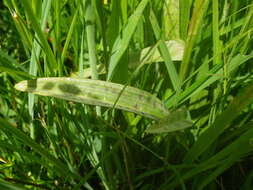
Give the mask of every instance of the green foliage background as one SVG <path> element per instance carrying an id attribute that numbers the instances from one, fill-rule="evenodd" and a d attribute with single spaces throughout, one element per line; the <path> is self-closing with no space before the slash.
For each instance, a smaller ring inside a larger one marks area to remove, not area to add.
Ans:
<path id="1" fill-rule="evenodd" d="M 171 189 L 252 189 L 253 185 L 252 151 L 253 145 L 252 106 L 253 87 L 252 76 L 252 24 L 253 9 L 251 1 L 185 0 L 117 0 L 106 1 L 99 0 L 74 1 L 31 0 L 13 1 L 4 0 L 0 5 L 0 154 L 0 189 Z M 85 76 L 88 67 L 91 71 L 90 78 L 126 84 L 148 91 L 163 100 L 166 106 L 170 110 L 184 106 L 189 110 L 194 124 L 192 128 L 180 132 L 151 135 L 144 132 L 152 121 L 131 113 L 86 105 L 45 97 L 40 97 L 19 92 L 14 89 L 14 84 L 22 80 L 39 77 L 62 76 Z M 163 61 L 157 62 L 141 61 L 134 64 L 131 60 L 136 60 L 136 53 L 149 46 L 158 48 Z M 165 42 L 179 39 L 185 41 L 184 57 L 179 61 L 173 61 Z"/>

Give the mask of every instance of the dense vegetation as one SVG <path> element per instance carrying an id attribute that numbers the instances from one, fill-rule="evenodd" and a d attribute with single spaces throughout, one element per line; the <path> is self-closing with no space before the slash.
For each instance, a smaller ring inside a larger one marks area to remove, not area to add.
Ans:
<path id="1" fill-rule="evenodd" d="M 245 0 L 238 1 L 198 0 L 189 1 L 183 0 L 85 0 L 66 0 L 62 1 L 42 0 L 6 0 L 0 3 L 0 165 L 0 189 L 113 189 L 187 189 L 200 190 L 204 189 L 249 190 L 253 188 L 253 133 L 252 112 L 253 108 L 252 45 L 253 7 L 251 1 Z M 182 107 L 187 109 L 193 122 L 192 127 L 174 132 L 149 134 L 144 131 L 155 121 L 136 114 L 116 109 L 94 106 L 21 92 L 15 90 L 14 85 L 23 80 L 42 77 L 64 77 L 62 76 L 98 79 L 135 87 L 149 92 L 161 99 L 170 112 Z M 169 41 L 174 43 L 176 50 L 167 45 Z M 153 54 L 157 56 L 155 60 Z"/>

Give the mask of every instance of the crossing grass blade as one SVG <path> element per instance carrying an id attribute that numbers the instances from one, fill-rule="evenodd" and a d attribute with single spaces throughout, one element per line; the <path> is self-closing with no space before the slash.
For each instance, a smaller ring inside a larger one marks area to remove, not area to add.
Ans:
<path id="1" fill-rule="evenodd" d="M 165 41 L 161 41 L 161 43 L 159 46 L 159 48 L 160 52 L 164 59 L 165 65 L 166 67 L 171 80 L 173 87 L 178 94 L 181 90 L 181 81 L 178 74 L 176 69 L 172 61 L 170 53 L 165 43 Z M 150 21 L 156 37 L 158 40 L 160 37 L 160 35 L 161 31 L 155 14 L 152 10 L 150 16 Z"/>
<path id="2" fill-rule="evenodd" d="M 132 87 L 114 83 L 97 80 L 87 79 L 74 78 L 60 77 L 53 77 L 49 78 L 38 78 L 40 79 L 22 81 L 14 86 L 17 90 L 30 92 L 34 94 L 45 96 L 50 96 L 62 99 L 93 105 L 109 107 L 113 107 L 124 110 L 132 112 L 157 120 L 161 119 L 165 117 L 169 114 L 168 110 L 166 109 L 161 101 L 153 95 L 145 91 Z"/>

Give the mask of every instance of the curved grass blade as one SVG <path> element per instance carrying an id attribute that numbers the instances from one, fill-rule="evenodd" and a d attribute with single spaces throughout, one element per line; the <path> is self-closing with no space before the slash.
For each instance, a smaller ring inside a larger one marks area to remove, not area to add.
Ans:
<path id="1" fill-rule="evenodd" d="M 167 116 L 160 120 L 155 124 L 148 128 L 146 130 L 147 133 L 166 133 L 184 129 L 192 126 L 193 124 L 191 120 L 189 119 L 187 119 L 188 114 L 187 110 L 183 107 L 183 108 L 176 110 L 173 112 L 172 112 Z"/>
<path id="2" fill-rule="evenodd" d="M 97 80 L 75 78 L 59 77 L 52 77 L 50 78 L 40 78 L 33 80 L 28 80 L 22 81 L 15 85 L 15 87 L 17 90 L 30 92 L 34 94 L 45 96 L 49 96 L 72 101 L 77 102 L 93 105 L 109 107 L 113 107 L 124 110 L 132 112 L 157 120 L 164 118 L 169 115 L 168 111 L 160 100 L 153 95 L 145 91 L 132 87 L 114 83 Z"/>

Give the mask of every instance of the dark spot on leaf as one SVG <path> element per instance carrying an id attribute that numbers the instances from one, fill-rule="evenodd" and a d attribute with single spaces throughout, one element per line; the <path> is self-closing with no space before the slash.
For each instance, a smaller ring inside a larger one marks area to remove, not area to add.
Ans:
<path id="1" fill-rule="evenodd" d="M 141 102 L 145 101 L 145 97 L 141 94 L 138 94 L 138 98 Z"/>
<path id="2" fill-rule="evenodd" d="M 156 108 L 157 106 L 156 101 L 153 101 L 153 108 Z"/>
<path id="3" fill-rule="evenodd" d="M 65 93 L 68 93 L 76 95 L 82 92 L 81 91 L 77 86 L 76 86 L 72 84 L 64 83 L 66 84 L 61 84 L 58 86 L 61 91 Z"/>
<path id="4" fill-rule="evenodd" d="M 34 80 L 28 80 L 27 83 L 27 87 L 32 90 L 32 89 L 36 89 L 37 87 L 37 80 L 36 79 Z"/>
<path id="5" fill-rule="evenodd" d="M 147 96 L 146 99 L 147 102 L 149 102 L 153 99 L 152 98 L 151 96 Z"/>
<path id="6" fill-rule="evenodd" d="M 87 96 L 90 98 L 92 98 L 96 100 L 97 100 L 102 98 L 100 96 L 93 93 L 89 93 L 91 92 L 87 93 Z"/>
<path id="7" fill-rule="evenodd" d="M 53 88 L 55 84 L 52 82 L 47 82 L 42 88 L 46 90 L 49 90 Z"/>

